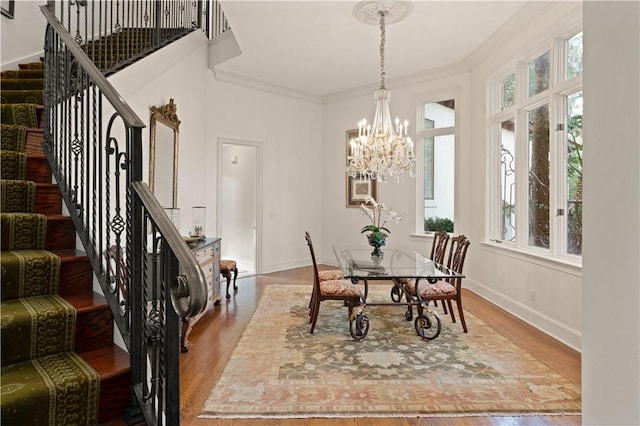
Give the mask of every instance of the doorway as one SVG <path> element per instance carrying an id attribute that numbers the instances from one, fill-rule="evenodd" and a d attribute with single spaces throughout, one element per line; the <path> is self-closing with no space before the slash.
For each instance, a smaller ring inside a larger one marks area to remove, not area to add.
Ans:
<path id="1" fill-rule="evenodd" d="M 261 143 L 256 142 L 219 138 L 218 143 L 218 158 L 217 225 L 218 233 L 221 238 L 221 258 L 236 260 L 239 272 L 239 277 L 256 275 L 261 272 L 259 260 L 260 219 L 258 213 L 261 209 L 261 196 L 262 192 L 260 187 L 261 165 Z"/>

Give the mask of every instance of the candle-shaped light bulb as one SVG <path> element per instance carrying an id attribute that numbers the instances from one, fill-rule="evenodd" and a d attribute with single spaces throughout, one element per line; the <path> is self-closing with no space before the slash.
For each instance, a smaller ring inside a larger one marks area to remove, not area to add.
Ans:
<path id="1" fill-rule="evenodd" d="M 399 124 L 400 126 L 400 121 L 398 117 L 396 117 L 395 120 L 396 129 L 395 129 L 397 133 L 401 133 L 400 131 Z"/>
<path id="2" fill-rule="evenodd" d="M 405 120 L 404 123 L 405 136 L 407 135 L 408 131 L 408 120 Z"/>

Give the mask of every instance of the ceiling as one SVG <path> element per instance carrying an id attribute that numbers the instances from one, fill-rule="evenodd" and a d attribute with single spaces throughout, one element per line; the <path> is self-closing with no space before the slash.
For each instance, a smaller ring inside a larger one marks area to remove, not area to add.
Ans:
<path id="1" fill-rule="evenodd" d="M 278 1 L 260 0 L 256 1 L 222 0 L 221 4 L 243 54 L 217 66 L 216 71 L 221 70 L 232 75 L 297 91 L 314 96 L 322 97 L 380 82 L 380 30 L 378 25 L 365 24 L 354 17 L 353 10 L 358 1 L 328 1 L 306 0 Z M 405 20 L 386 26 L 385 63 L 387 82 L 392 83 L 393 79 L 462 62 L 477 48 L 524 5 L 527 1 L 419 1 L 414 1 L 413 12 Z M 386 88 L 393 89 L 390 83 Z"/>

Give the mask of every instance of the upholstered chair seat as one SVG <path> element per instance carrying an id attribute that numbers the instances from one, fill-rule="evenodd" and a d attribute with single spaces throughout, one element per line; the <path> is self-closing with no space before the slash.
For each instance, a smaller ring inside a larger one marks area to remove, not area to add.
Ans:
<path id="1" fill-rule="evenodd" d="M 362 297 L 362 293 L 360 288 L 353 284 L 348 280 L 342 279 L 337 280 L 330 280 L 320 281 L 320 290 L 323 297 L 327 296 L 350 297 Z"/>
<path id="2" fill-rule="evenodd" d="M 420 280 L 418 288 L 420 297 L 424 299 L 432 298 L 438 296 L 455 296 L 457 292 L 456 287 L 445 281 L 439 281 L 434 284 L 432 284 L 425 280 Z M 415 294 L 415 280 L 407 280 L 406 287 L 410 289 L 411 293 Z"/>
<path id="3" fill-rule="evenodd" d="M 318 273 L 318 277 L 320 281 L 339 280 L 344 279 L 344 277 L 341 271 L 342 270 L 327 270 L 323 271 L 319 271 Z"/>

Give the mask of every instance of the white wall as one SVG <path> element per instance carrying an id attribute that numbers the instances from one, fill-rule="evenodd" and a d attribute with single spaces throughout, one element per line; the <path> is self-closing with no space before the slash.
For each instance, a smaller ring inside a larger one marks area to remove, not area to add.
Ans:
<path id="1" fill-rule="evenodd" d="M 209 190 L 213 191 L 216 186 L 207 182 L 205 172 L 211 166 L 205 156 L 207 119 L 206 112 L 207 100 L 203 89 L 207 83 L 207 41 L 202 32 L 194 32 L 161 50 L 113 75 L 109 78 L 110 82 L 147 126 L 142 132 L 143 148 L 143 180 L 148 183 L 149 173 L 148 167 L 150 107 L 167 104 L 172 97 L 177 107 L 177 115 L 181 122 L 179 130 L 178 179 L 177 206 L 180 210 L 180 230 L 183 235 L 188 235 L 192 220 L 192 206 L 207 205 L 206 236 L 215 236 L 213 216 L 215 209 L 207 204 Z"/>
<path id="2" fill-rule="evenodd" d="M 640 264 L 640 2 L 584 2 L 584 92 L 585 106 L 584 142 L 585 146 L 584 165 L 585 174 L 584 187 L 584 290 L 582 299 L 584 314 L 582 369 L 583 407 L 583 425 L 640 425 Z"/>
<path id="3" fill-rule="evenodd" d="M 321 236 L 322 224 L 321 191 L 323 186 L 322 141 L 322 109 L 320 104 L 311 100 L 280 94 L 268 87 L 253 88 L 226 81 L 217 80 L 211 71 L 207 78 L 206 100 L 207 104 L 207 136 L 202 142 L 206 147 L 202 155 L 206 160 L 205 177 L 207 184 L 207 206 L 215 206 L 217 197 L 216 186 L 217 138 L 245 140 L 262 143 L 263 173 L 259 178 L 262 182 L 262 211 L 258 211 L 258 272 L 266 273 L 310 264 L 310 256 L 304 240 L 304 233 L 307 229 L 313 235 Z"/>
<path id="4" fill-rule="evenodd" d="M 17 69 L 18 64 L 26 62 L 36 61 L 43 55 L 44 49 L 44 38 L 46 25 L 46 21 L 39 8 L 41 5 L 46 4 L 46 1 L 15 1 L 15 19 L 10 19 L 2 15 L 1 17 L 2 33 L 1 42 L 0 61 L 2 65 L 2 70 L 9 69 Z"/>

